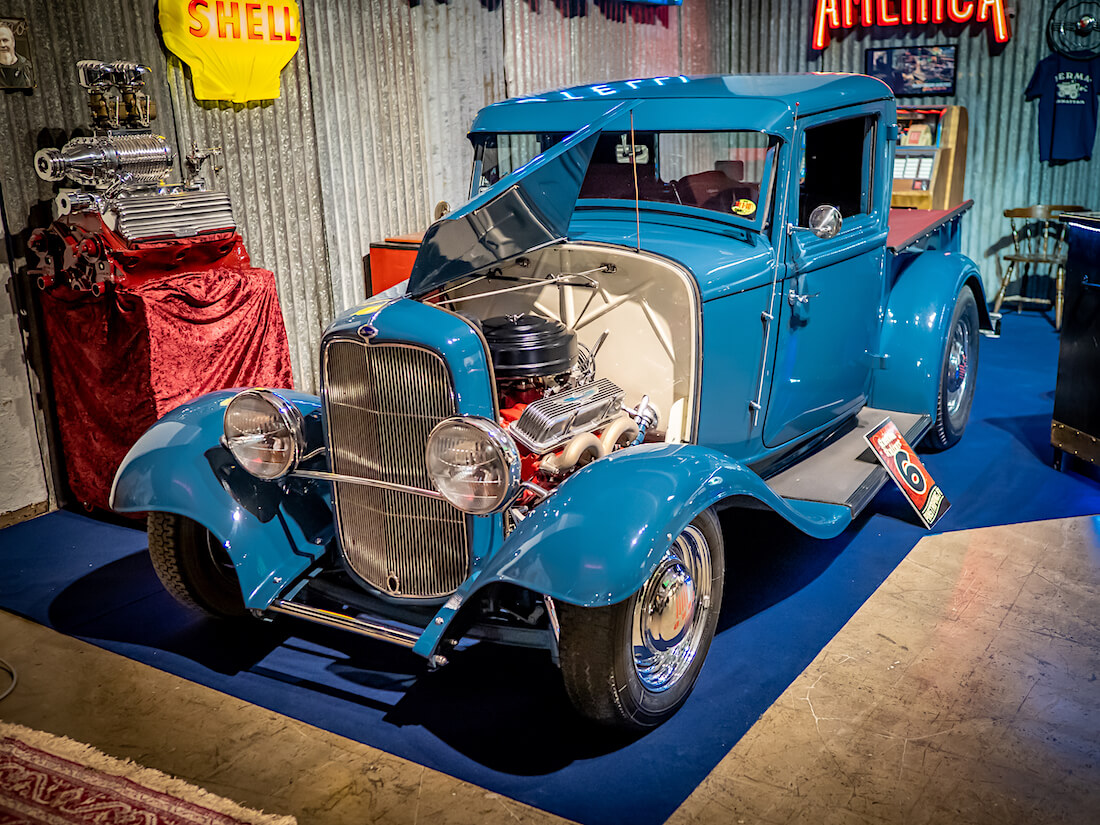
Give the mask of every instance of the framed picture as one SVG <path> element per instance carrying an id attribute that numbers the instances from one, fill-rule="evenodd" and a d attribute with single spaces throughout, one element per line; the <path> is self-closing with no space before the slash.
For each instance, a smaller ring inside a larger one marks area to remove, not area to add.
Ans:
<path id="1" fill-rule="evenodd" d="M 30 28 L 25 18 L 0 18 L 0 89 L 30 89 L 36 87 L 36 79 L 30 58 L 31 52 Z"/>
<path id="2" fill-rule="evenodd" d="M 896 96 L 939 95 L 954 95 L 956 83 L 956 45 L 939 45 L 867 49 L 865 53 L 865 73 L 888 83 Z"/>

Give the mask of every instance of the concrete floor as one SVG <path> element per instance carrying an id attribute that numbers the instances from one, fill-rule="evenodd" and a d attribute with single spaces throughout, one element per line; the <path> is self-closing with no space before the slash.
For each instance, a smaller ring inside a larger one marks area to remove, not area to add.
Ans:
<path id="1" fill-rule="evenodd" d="M 964 531 L 924 538 L 670 819 L 671 823 L 995 823 L 1096 822 L 1100 808 L 1100 519 L 1080 518 Z M 559 818 L 404 760 L 120 657 L 0 611 L 0 655 L 19 670 L 19 686 L 0 706 L 0 718 L 91 743 L 107 752 L 175 775 L 251 807 L 296 816 L 301 824 L 551 822 Z"/>

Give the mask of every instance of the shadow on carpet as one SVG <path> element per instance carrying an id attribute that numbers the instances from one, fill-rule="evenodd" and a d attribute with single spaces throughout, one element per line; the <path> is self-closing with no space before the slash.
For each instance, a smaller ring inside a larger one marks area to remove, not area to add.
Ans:
<path id="1" fill-rule="evenodd" d="M 813 541 L 769 513 L 723 514 L 729 556 L 725 599 L 716 637 L 696 689 L 682 710 L 663 727 L 638 737 L 610 737 L 585 725 L 569 708 L 557 673 L 545 653 L 480 644 L 470 647 L 439 672 L 427 673 L 422 660 L 405 650 L 288 620 L 231 627 L 194 617 L 178 606 L 161 587 L 149 563 L 144 533 L 62 511 L 0 531 L 0 606 L 67 634 L 587 825 L 632 821 L 641 825 L 663 822 L 859 608 L 925 533 L 899 492 L 886 487 L 850 529 L 832 541 Z M 1049 432 L 1058 338 L 1041 317 L 1007 316 L 1002 340 L 983 340 L 975 406 L 967 433 L 956 449 L 922 458 L 953 504 L 937 531 L 1100 513 L 1100 485 L 1092 477 L 1052 470 Z"/>

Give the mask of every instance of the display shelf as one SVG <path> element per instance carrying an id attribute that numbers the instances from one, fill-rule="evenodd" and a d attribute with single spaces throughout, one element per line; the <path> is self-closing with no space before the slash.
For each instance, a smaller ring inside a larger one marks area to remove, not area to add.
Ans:
<path id="1" fill-rule="evenodd" d="M 968 126 L 967 110 L 960 106 L 899 108 L 897 112 L 899 137 L 896 151 L 891 205 L 895 207 L 939 210 L 951 208 L 963 202 Z"/>

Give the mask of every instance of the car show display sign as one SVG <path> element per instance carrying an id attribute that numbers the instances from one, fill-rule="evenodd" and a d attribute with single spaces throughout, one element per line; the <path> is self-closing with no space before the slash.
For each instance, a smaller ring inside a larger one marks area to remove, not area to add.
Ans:
<path id="1" fill-rule="evenodd" d="M 227 100 L 237 103 L 278 98 L 280 94 L 280 73 L 298 50 L 300 39 L 300 19 L 298 5 L 292 0 L 269 0 L 265 2 L 238 2 L 234 0 L 159 0 L 159 19 L 166 47 L 191 67 L 195 97 L 200 100 Z"/>
<path id="2" fill-rule="evenodd" d="M 873 430 L 864 436 L 881 463 L 915 510 L 925 526 L 930 530 L 949 509 L 950 504 L 918 458 L 914 449 L 908 443 L 891 419 L 887 418 Z"/>

